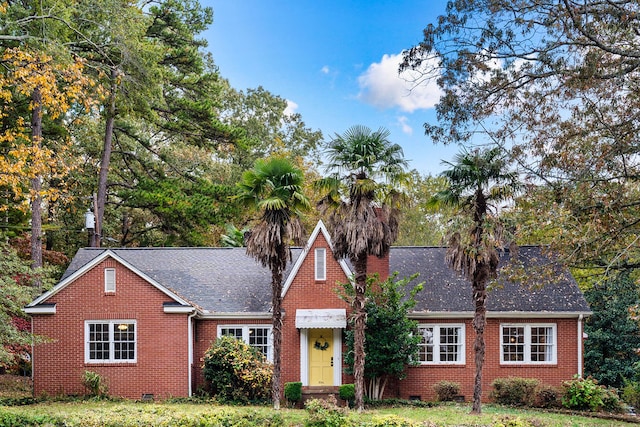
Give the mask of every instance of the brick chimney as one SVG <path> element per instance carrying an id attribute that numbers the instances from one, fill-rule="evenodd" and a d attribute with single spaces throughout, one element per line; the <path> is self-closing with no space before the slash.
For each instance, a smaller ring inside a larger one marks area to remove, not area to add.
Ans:
<path id="1" fill-rule="evenodd" d="M 386 280 L 389 276 L 389 253 L 379 259 L 377 256 L 372 255 L 368 256 L 367 263 L 367 274 L 370 275 L 377 273 L 381 281 Z M 378 219 L 381 221 L 385 221 L 384 212 L 381 207 L 374 207 L 374 210 Z"/>

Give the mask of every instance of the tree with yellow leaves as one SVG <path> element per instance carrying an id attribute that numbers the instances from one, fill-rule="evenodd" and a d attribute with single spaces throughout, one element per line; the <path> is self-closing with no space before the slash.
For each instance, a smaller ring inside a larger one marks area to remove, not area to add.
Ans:
<path id="1" fill-rule="evenodd" d="M 68 112 L 75 106 L 90 107 L 90 99 L 84 95 L 85 89 L 93 83 L 83 72 L 83 62 L 77 58 L 68 61 L 54 60 L 52 55 L 24 46 L 4 49 L 0 57 L 1 72 L 0 77 L 0 149 L 3 154 L 0 158 L 0 185 L 27 209 L 27 200 L 30 204 L 32 237 L 31 241 L 32 263 L 34 268 L 42 267 L 42 205 L 46 199 L 53 200 L 59 197 L 59 192 L 44 184 L 43 180 L 62 179 L 73 166 L 70 156 L 65 155 L 72 142 L 64 128 L 69 122 Z M 56 124 L 55 129 L 43 131 L 43 123 Z"/>

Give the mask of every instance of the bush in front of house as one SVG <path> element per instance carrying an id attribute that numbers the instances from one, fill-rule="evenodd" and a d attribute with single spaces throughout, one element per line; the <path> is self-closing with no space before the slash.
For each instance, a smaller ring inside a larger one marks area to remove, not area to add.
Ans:
<path id="1" fill-rule="evenodd" d="M 349 426 L 351 424 L 347 417 L 348 414 L 346 409 L 338 406 L 335 396 L 331 395 L 326 399 L 310 399 L 305 402 L 305 408 L 307 412 L 307 418 L 304 423 L 304 427 L 338 427 Z"/>
<path id="2" fill-rule="evenodd" d="M 622 390 L 622 400 L 627 404 L 634 408 L 639 409 L 640 407 L 640 382 L 636 381 L 628 381 L 628 380 L 624 382 L 624 386 Z"/>
<path id="3" fill-rule="evenodd" d="M 365 423 L 366 427 L 430 427 L 436 425 L 427 421 L 423 422 L 415 422 L 397 415 L 385 415 L 381 416 L 377 416 L 373 417 L 372 421 Z"/>
<path id="4" fill-rule="evenodd" d="M 347 404 L 352 406 L 353 403 L 355 398 L 355 385 L 353 384 L 344 384 L 339 387 L 339 397 L 347 402 Z"/>
<path id="5" fill-rule="evenodd" d="M 574 377 L 574 379 L 563 382 L 564 395 L 562 403 L 566 408 L 573 409 L 593 411 L 623 412 L 624 408 L 616 390 L 598 384 L 598 381 L 591 377 L 583 378 Z"/>
<path id="6" fill-rule="evenodd" d="M 559 388 L 547 385 L 541 384 L 535 390 L 531 406 L 538 408 L 560 408 L 562 405 L 562 392 Z"/>
<path id="7" fill-rule="evenodd" d="M 532 406 L 532 399 L 535 394 L 536 387 L 538 387 L 539 383 L 538 379 L 514 377 L 496 378 L 492 383 L 493 390 L 491 392 L 490 396 L 496 403 L 505 405 L 516 406 Z"/>
<path id="8" fill-rule="evenodd" d="M 461 386 L 459 383 L 450 381 L 443 380 L 438 382 L 433 385 L 433 389 L 436 394 L 436 399 L 443 402 L 448 401 L 453 401 L 456 397 L 460 395 L 460 390 Z"/>
<path id="9" fill-rule="evenodd" d="M 302 382 L 287 382 L 284 386 L 284 393 L 285 397 L 290 403 L 295 404 L 302 399 Z"/>
<path id="10" fill-rule="evenodd" d="M 211 388 L 212 395 L 222 402 L 255 402 L 269 399 L 273 370 L 271 364 L 267 362 L 263 354 L 249 345 L 233 337 L 224 336 L 217 339 L 206 352 L 204 358 L 204 376 Z"/>
<path id="11" fill-rule="evenodd" d="M 89 395 L 97 397 L 105 397 L 108 393 L 108 386 L 105 381 L 101 375 L 95 372 L 86 370 L 82 376 L 82 383 L 87 390 L 89 391 Z"/>

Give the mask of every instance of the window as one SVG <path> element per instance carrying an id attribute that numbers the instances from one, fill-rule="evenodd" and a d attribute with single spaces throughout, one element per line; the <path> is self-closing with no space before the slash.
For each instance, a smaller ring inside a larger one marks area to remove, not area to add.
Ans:
<path id="1" fill-rule="evenodd" d="M 326 248 L 315 248 L 315 280 L 322 281 L 326 280 Z"/>
<path id="2" fill-rule="evenodd" d="M 524 363 L 543 364 L 556 363 L 556 324 L 535 324 L 529 325 L 519 324 L 517 325 L 501 325 L 501 362 L 506 364 L 513 363 Z"/>
<path id="3" fill-rule="evenodd" d="M 464 344 L 465 340 L 464 325 L 454 324 L 447 324 L 445 325 L 419 325 L 419 332 L 422 337 L 420 344 L 419 357 L 419 361 L 424 364 L 434 363 L 453 364 L 465 364 L 465 349 Z"/>
<path id="4" fill-rule="evenodd" d="M 105 268 L 104 273 L 105 292 L 110 293 L 114 293 L 116 290 L 116 280 L 115 278 L 116 274 L 116 270 L 113 268 Z"/>
<path id="5" fill-rule="evenodd" d="M 131 363 L 136 362 L 136 322 L 129 320 L 107 320 L 103 321 L 85 321 L 85 363 Z"/>
<path id="6" fill-rule="evenodd" d="M 243 341 L 253 347 L 261 351 L 261 352 L 269 361 L 273 360 L 272 352 L 271 327 L 269 326 L 223 326 L 218 328 L 218 336 L 232 336 Z"/>

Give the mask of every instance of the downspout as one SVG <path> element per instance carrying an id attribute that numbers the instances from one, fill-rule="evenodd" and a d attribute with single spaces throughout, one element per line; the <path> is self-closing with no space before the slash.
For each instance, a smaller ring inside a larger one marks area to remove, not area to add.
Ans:
<path id="1" fill-rule="evenodd" d="M 194 348 L 193 319 L 197 314 L 197 310 L 194 310 L 194 312 L 188 316 L 188 396 L 192 397 L 193 393 L 192 386 L 192 376 L 193 368 Z"/>
<path id="2" fill-rule="evenodd" d="M 582 323 L 584 315 L 580 314 L 578 318 L 577 328 L 578 334 L 577 348 L 578 366 L 578 370 L 577 374 L 581 379 L 583 375 L 583 327 Z"/>

